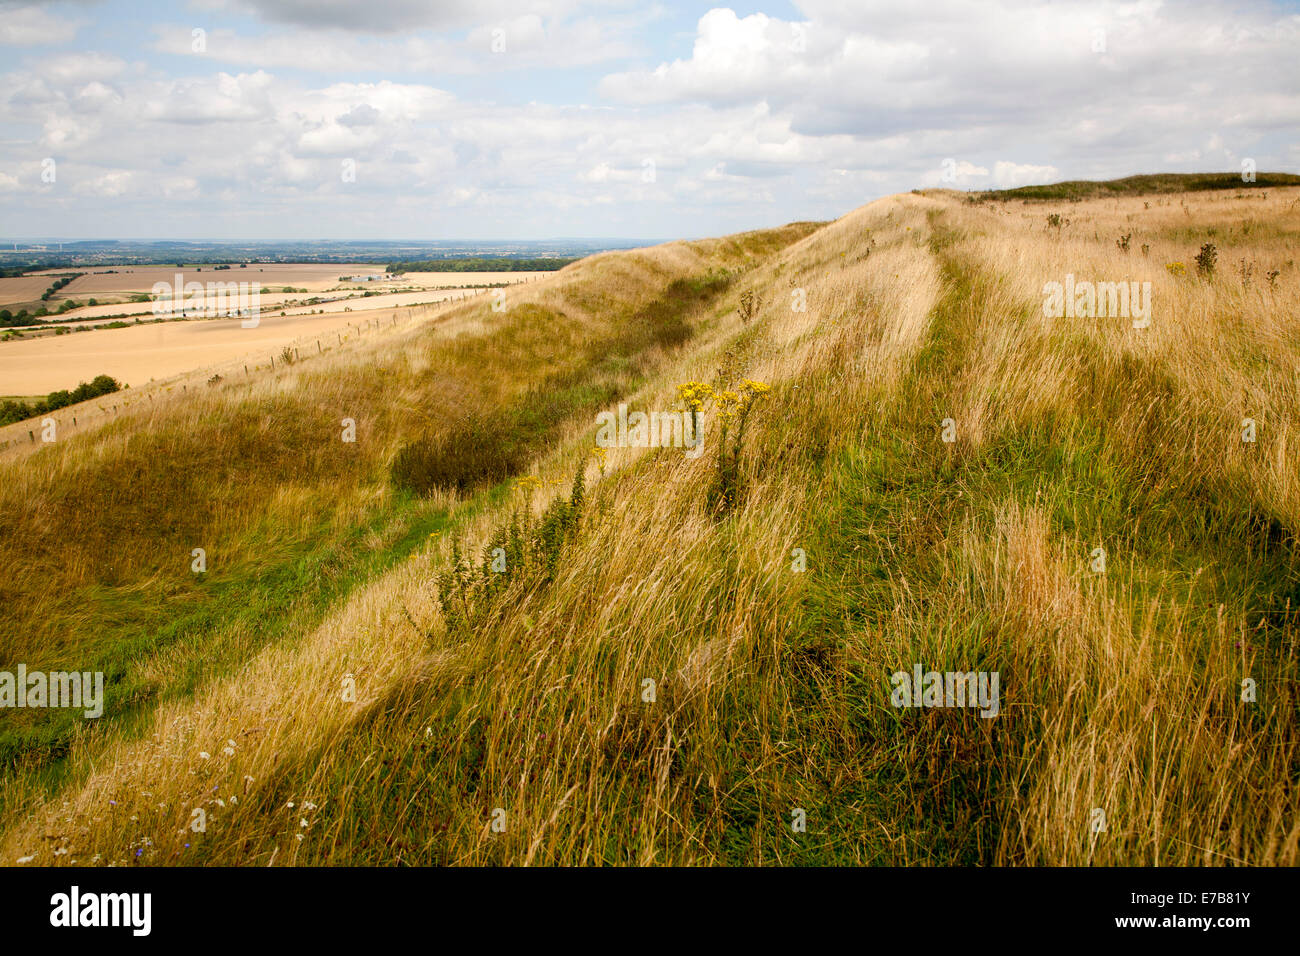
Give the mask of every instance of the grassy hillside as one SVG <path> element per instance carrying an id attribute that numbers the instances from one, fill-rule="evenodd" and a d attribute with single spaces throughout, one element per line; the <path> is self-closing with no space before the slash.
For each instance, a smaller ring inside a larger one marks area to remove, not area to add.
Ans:
<path id="1" fill-rule="evenodd" d="M 1300 175 L 1285 173 L 1257 173 L 1254 182 L 1243 182 L 1241 173 L 1160 174 L 1140 175 L 1105 181 L 1073 181 L 980 192 L 972 195 L 980 199 L 1006 201 L 1017 200 L 1076 200 L 1219 190 L 1235 190 L 1285 186 L 1300 186 Z"/>
<path id="2" fill-rule="evenodd" d="M 229 669 L 274 638 L 293 633 L 374 572 L 390 566 L 447 523 L 454 502 L 444 493 L 422 498 L 410 493 L 441 491 L 390 479 L 389 464 L 399 449 L 458 435 L 467 420 L 491 410 L 499 444 L 513 449 L 497 481 L 523 468 L 528 454 L 576 416 L 587 416 L 633 389 L 660 364 L 665 347 L 679 347 L 693 332 L 687 317 L 708 306 L 752 257 L 799 238 L 809 227 L 788 229 L 593 259 L 566 274 L 566 283 L 514 301 L 511 289 L 499 315 L 487 304 L 450 310 L 436 329 L 416 331 L 364 352 L 333 353 L 250 379 L 238 374 L 212 387 L 194 382 L 178 395 L 175 388 L 101 430 L 52 444 L 24 460 L 0 465 L 0 514 L 0 659 L 46 670 L 101 670 L 109 681 L 110 717 L 175 692 L 187 692 L 217 669 Z M 10 710 L 0 731 L 0 762 L 37 762 L 63 754 L 79 721 L 66 711 Z M 205 550 L 207 572 L 192 573 L 194 548 Z M 343 442 L 344 418 L 356 422 L 356 442 Z"/>
<path id="3" fill-rule="evenodd" d="M 211 390 L 1 466 L 0 627 L 4 662 L 110 669 L 110 715 L 99 723 L 7 712 L 0 862 L 159 864 L 1296 864 L 1300 859 L 1295 639 L 1300 596 L 1298 439 L 1300 189 L 1088 201 L 1061 209 L 971 205 L 955 195 L 889 197 L 834 222 L 593 257 L 517 294 L 499 314 L 482 300 L 380 342 Z M 679 408 L 699 395 L 706 445 L 698 458 L 670 448 L 593 449 L 597 413 L 621 402 L 645 411 Z M 1042 287 L 1067 275 L 1152 283 L 1150 327 L 1119 318 L 1045 318 Z M 997 718 L 966 709 L 891 707 L 891 673 L 924 669 L 997 671 L 1003 693 Z M 207 575 L 189 572 L 191 547 L 208 547 Z M 1218 268 L 1200 275 L 1193 259 L 1214 243 Z M 342 417 L 357 420 L 358 442 L 339 441 Z"/>

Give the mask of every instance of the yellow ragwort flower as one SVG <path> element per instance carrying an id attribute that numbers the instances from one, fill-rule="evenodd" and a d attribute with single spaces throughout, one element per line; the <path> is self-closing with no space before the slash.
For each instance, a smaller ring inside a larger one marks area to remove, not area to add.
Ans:
<path id="1" fill-rule="evenodd" d="M 702 408 L 705 399 L 714 397 L 713 389 L 707 383 L 692 381 L 677 386 L 679 400 L 683 402 L 688 408 L 697 411 Z"/>

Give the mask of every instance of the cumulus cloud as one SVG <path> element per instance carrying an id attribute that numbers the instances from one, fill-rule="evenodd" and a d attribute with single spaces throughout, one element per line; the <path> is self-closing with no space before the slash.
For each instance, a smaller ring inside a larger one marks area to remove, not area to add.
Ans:
<path id="1" fill-rule="evenodd" d="M 65 10 L 61 15 L 36 4 L 21 2 L 0 2 L 0 45 L 23 47 L 43 46 L 71 41 L 85 22 L 81 17 L 71 15 Z"/>
<path id="2" fill-rule="evenodd" d="M 812 78 L 813 69 L 806 51 L 806 31 L 804 25 L 784 23 L 759 13 L 742 18 L 728 8 L 708 10 L 699 20 L 691 58 L 658 65 L 654 70 L 613 73 L 602 80 L 599 91 L 612 99 L 641 104 L 693 100 L 729 105 L 756 97 L 767 98 L 777 85 L 806 85 Z"/>
<path id="3" fill-rule="evenodd" d="M 221 24 L 205 28 L 202 53 L 193 51 L 192 26 L 180 23 L 154 24 L 151 30 L 156 51 L 183 56 L 201 56 L 217 64 L 265 69 L 292 68 L 332 74 L 348 71 L 444 75 L 511 72 L 539 68 L 566 68 L 614 61 L 637 54 L 636 31 L 658 16 L 653 9 L 648 13 L 617 12 L 600 16 L 576 15 L 564 4 L 522 14 L 508 5 L 482 8 L 453 32 L 439 28 L 463 19 L 440 17 L 438 4 L 421 4 L 427 22 L 421 21 L 416 29 L 400 29 L 369 4 L 347 3 L 343 19 L 361 18 L 359 27 L 333 21 L 334 13 L 323 8 L 324 19 L 303 25 L 283 18 L 269 18 L 272 28 L 238 30 Z"/>
<path id="4" fill-rule="evenodd" d="M 362 103 L 354 107 L 337 119 L 340 124 L 350 127 L 357 127 L 374 125 L 381 115 L 379 110 L 367 103 Z"/>
<path id="5" fill-rule="evenodd" d="M 834 132 L 861 134 L 1031 122 L 1047 126 L 1071 115 L 1121 115 L 1136 102 L 1193 107 L 1202 116 L 1216 106 L 1237 108 L 1245 92 L 1286 90 L 1293 111 L 1300 86 L 1288 64 L 1300 36 L 1300 17 L 1283 15 L 1264 5 L 1248 9 L 1216 3 L 1189 4 L 1172 10 L 1153 0 L 1121 5 L 1069 2 L 1047 5 L 1011 0 L 992 6 L 940 2 L 919 7 L 869 0 L 840 3 L 810 0 L 799 4 L 808 19 L 788 22 L 757 13 L 742 18 L 730 9 L 713 9 L 699 19 L 692 55 L 648 69 L 609 74 L 599 88 L 611 100 L 633 104 L 697 102 L 720 106 L 757 98 L 792 115 L 795 130 L 821 135 Z"/>
<path id="6" fill-rule="evenodd" d="M 1056 167 L 1048 165 L 1019 164 L 1006 161 L 999 161 L 995 164 L 993 178 L 995 184 L 1000 188 L 1015 188 L 1020 186 L 1042 184 L 1060 180 L 1060 174 Z"/>
<path id="7" fill-rule="evenodd" d="M 18 53 L 0 82 L 0 166 L 13 181 L 40 185 L 39 159 L 58 158 L 59 182 L 6 195 L 6 228 L 117 233 L 147 221 L 150 235 L 193 233 L 192 208 L 226 222 L 231 235 L 283 235 L 286 226 L 325 235 L 706 235 L 790 219 L 829 218 L 884 193 L 925 186 L 979 189 L 1168 169 L 1234 168 L 1248 155 L 1264 170 L 1300 164 L 1300 79 L 1289 63 L 1300 36 L 1300 18 L 1260 1 L 1231 6 L 1211 0 L 1170 7 L 1156 1 L 1040 4 L 1011 0 L 979 9 L 951 0 L 909 7 L 872 0 L 796 0 L 796 12 L 708 9 L 679 36 L 675 20 L 656 39 L 639 27 L 659 23 L 660 12 L 573 2 L 529 5 L 274 2 L 266 0 L 201 0 L 188 9 L 207 32 L 204 52 L 193 52 L 189 22 L 140 23 L 139 48 L 98 48 L 79 33 L 78 47 Z M 108 6 L 87 5 L 70 9 L 80 17 L 108 16 Z"/>
<path id="8" fill-rule="evenodd" d="M 115 198 L 123 195 L 131 188 L 134 175 L 130 170 L 115 170 L 81 181 L 75 185 L 74 190 L 78 195 L 90 195 L 107 198 Z"/>
<path id="9" fill-rule="evenodd" d="M 377 33 L 390 33 L 419 28 L 455 29 L 509 16 L 519 5 L 506 0 L 370 0 L 364 4 L 351 0 L 227 0 L 227 2 L 210 2 L 204 5 L 215 10 L 229 10 L 251 13 L 269 22 L 314 29 L 342 28 Z M 537 10 L 553 14 L 572 10 L 576 3 L 552 3 L 531 4 Z"/>
<path id="10" fill-rule="evenodd" d="M 1300 76 L 1289 65 L 1300 36 L 1300 17 L 1263 4 L 1244 7 L 1211 0 L 1171 8 L 1156 0 L 1127 3 L 1034 3 L 1018 0 L 980 6 L 944 0 L 918 7 L 877 0 L 801 0 L 798 20 L 714 8 L 700 17 L 690 55 L 654 66 L 608 74 L 598 87 L 607 100 L 631 107 L 677 109 L 690 105 L 722 110 L 744 103 L 760 103 L 788 125 L 789 135 L 772 152 L 793 167 L 809 155 L 849 170 L 863 163 L 905 171 L 922 184 L 966 187 L 1015 186 L 1057 177 L 1068 164 L 1075 174 L 1113 175 L 1156 166 L 1155 158 L 1221 164 L 1282 123 L 1294 124 L 1300 110 Z M 868 158 L 859 147 L 870 140 L 885 147 Z M 955 176 L 939 169 L 944 157 L 955 157 Z M 1220 145 L 1202 148 L 1208 130 L 1222 138 Z M 1192 149 L 1169 149 L 1169 143 L 1197 143 Z"/>
<path id="11" fill-rule="evenodd" d="M 216 122 L 247 122 L 268 118 L 272 111 L 270 96 L 272 80 L 271 75 L 260 71 L 254 74 L 229 75 L 223 72 L 212 78 L 176 81 L 157 91 L 145 104 L 142 119 L 163 120 L 175 123 L 197 124 Z"/>

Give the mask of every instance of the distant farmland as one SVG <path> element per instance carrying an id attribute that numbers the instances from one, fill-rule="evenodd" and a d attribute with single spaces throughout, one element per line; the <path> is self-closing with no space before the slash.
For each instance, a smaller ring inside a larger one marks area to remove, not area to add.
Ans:
<path id="1" fill-rule="evenodd" d="M 336 341 L 338 330 L 376 320 L 389 321 L 396 314 L 408 315 L 412 308 L 484 293 L 480 290 L 441 289 L 434 283 L 424 290 L 308 304 L 287 301 L 281 296 L 264 297 L 258 328 L 244 329 L 239 318 L 218 317 L 140 324 L 57 336 L 43 329 L 15 341 L 0 342 L 0 395 L 40 396 L 105 373 L 133 386 L 249 355 L 252 362 L 264 362 L 277 350 L 300 340 L 309 345 L 322 336 L 324 346 Z M 72 314 L 107 322 L 108 313 L 138 312 L 142 318 L 153 319 L 151 304 L 95 306 Z M 457 274 L 458 282 L 519 282 L 529 277 L 522 274 Z"/>

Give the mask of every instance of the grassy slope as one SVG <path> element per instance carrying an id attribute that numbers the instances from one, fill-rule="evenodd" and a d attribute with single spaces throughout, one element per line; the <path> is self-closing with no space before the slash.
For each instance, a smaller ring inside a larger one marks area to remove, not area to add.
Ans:
<path id="1" fill-rule="evenodd" d="M 455 500 L 422 501 L 389 486 L 386 463 L 403 442 L 452 430 L 469 409 L 501 408 L 503 427 L 526 448 L 538 446 L 576 414 L 589 414 L 639 384 L 662 360 L 661 328 L 689 337 L 688 317 L 724 289 L 729 271 L 802 235 L 812 226 L 793 226 L 721 241 L 681 244 L 619 257 L 599 257 L 569 272 L 566 285 L 540 299 L 520 291 L 514 308 L 450 340 L 421 333 L 383 349 L 284 372 L 273 381 L 233 382 L 126 417 L 87 437 L 77 436 L 6 468 L 0 496 L 0 659 L 33 668 L 103 670 L 109 683 L 110 718 L 173 693 L 186 693 L 214 671 L 234 666 L 271 640 L 300 632 L 360 582 L 401 560 L 430 534 L 447 526 Z M 8 714 L 0 738 L 0 760 L 38 762 L 65 753 L 77 722 L 68 712 L 29 710 Z M 449 323 L 478 322 L 488 305 L 448 310 Z M 190 571 L 194 547 L 208 551 L 208 571 L 201 576 Z M 358 442 L 340 440 L 345 416 L 357 421 Z"/>
<path id="2" fill-rule="evenodd" d="M 1017 200 L 1075 200 L 1179 193 L 1212 190 L 1237 190 L 1300 185 L 1300 176 L 1287 173 L 1258 173 L 1254 182 L 1248 183 L 1242 181 L 1241 173 L 1216 173 L 1178 174 L 1167 173 L 1129 176 L 1120 179 L 1101 181 L 1072 181 L 999 190 L 991 190 L 973 194 L 977 198 L 1006 201 Z"/>
<path id="3" fill-rule="evenodd" d="M 634 408 L 670 408 L 678 381 L 770 382 L 749 419 L 738 503 L 725 515 L 706 507 L 716 445 L 695 462 L 671 451 L 614 450 L 603 468 L 589 457 L 593 415 L 585 408 L 536 445 L 539 475 L 559 479 L 583 465 L 588 487 L 578 534 L 560 546 L 552 574 L 517 574 L 473 603 L 469 628 L 446 629 L 436 593 L 454 535 L 476 552 L 516 507 L 538 508 L 553 492 L 487 490 L 409 507 L 461 517 L 435 540 L 413 535 L 368 576 L 342 579 L 351 596 L 293 622 L 294 640 L 248 646 L 223 678 L 157 703 L 136 739 L 83 740 L 66 763 L 67 788 L 45 809 L 37 775 L 13 774 L 1 857 L 54 862 L 45 830 L 82 862 L 333 863 L 1296 863 L 1298 851 L 1294 619 L 1300 564 L 1293 556 L 1300 506 L 1288 425 L 1299 411 L 1300 342 L 1282 317 L 1295 311 L 1295 213 L 1285 192 L 1269 201 L 1208 195 L 1150 209 L 1137 200 L 1074 209 L 1072 228 L 1045 236 L 1040 217 L 1002 215 L 942 197 L 897 197 L 872 204 L 797 241 L 731 252 L 748 269 L 692 314 L 693 337 L 623 382 Z M 1114 319 L 1045 322 L 1038 308 L 1040 284 L 1067 272 L 1153 281 L 1156 317 L 1145 331 Z M 888 674 L 918 662 L 938 670 L 996 669 L 1002 676 L 1002 715 L 890 709 Z M 1278 282 L 1177 278 L 1163 269 L 1215 229 L 1225 265 L 1242 257 L 1285 270 Z M 616 302 L 608 287 L 645 267 L 613 254 L 590 281 L 558 293 L 590 323 Z M 574 342 L 561 342 L 539 371 L 517 358 L 510 371 L 563 376 Z M 743 327 L 730 308 L 746 288 L 765 295 L 757 321 Z M 1152 253 L 1123 255 L 1112 240 L 1125 231 Z M 1239 420 L 1259 420 L 1257 444 L 1239 441 Z M 1258 681 L 1258 702 L 1240 702 L 1242 676 Z M 184 828 L 196 807 L 209 814 L 205 834 Z M 467 393 L 511 408 L 510 388 L 493 392 Z M 1104 576 L 1088 568 L 1096 546 L 1108 552 Z M 703 274 L 672 259 L 659 275 Z M 942 419 L 955 420 L 957 441 L 940 441 Z M 807 811 L 807 833 L 790 829 L 795 809 Z M 356 703 L 339 694 L 344 677 L 356 681 Z M 1106 812 L 1107 831 L 1093 832 L 1094 809 Z M 790 309 L 804 289 L 809 311 Z"/>

